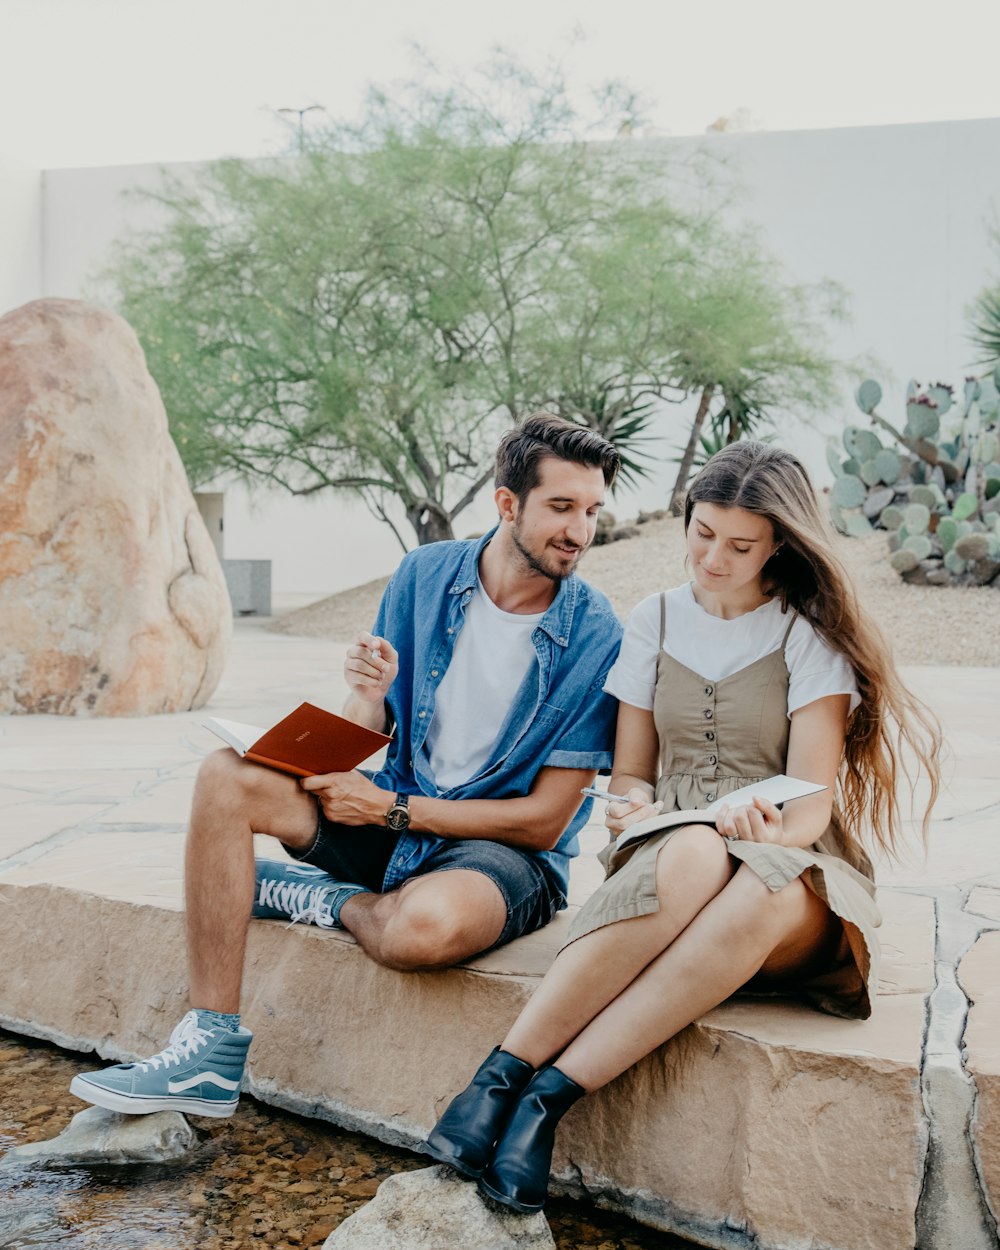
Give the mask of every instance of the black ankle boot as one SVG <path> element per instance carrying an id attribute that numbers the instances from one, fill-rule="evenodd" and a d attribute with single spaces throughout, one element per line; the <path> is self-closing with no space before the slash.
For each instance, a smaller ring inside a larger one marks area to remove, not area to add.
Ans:
<path id="1" fill-rule="evenodd" d="M 422 1152 L 469 1178 L 479 1178 L 489 1160 L 495 1143 L 517 1098 L 535 1073 L 535 1069 L 523 1060 L 498 1048 L 481 1065 L 467 1088 L 454 1099 L 420 1148 Z"/>
<path id="2" fill-rule="evenodd" d="M 497 1144 L 491 1161 L 479 1181 L 479 1189 L 488 1197 L 519 1212 L 530 1213 L 541 1209 L 546 1199 L 556 1127 L 562 1116 L 587 1091 L 553 1065 L 540 1070 L 527 1086 L 517 1103 Z"/>

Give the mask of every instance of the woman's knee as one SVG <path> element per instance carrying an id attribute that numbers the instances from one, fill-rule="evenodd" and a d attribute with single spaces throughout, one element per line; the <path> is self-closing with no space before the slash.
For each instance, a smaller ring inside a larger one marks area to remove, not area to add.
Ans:
<path id="1" fill-rule="evenodd" d="M 721 891 L 729 882 L 736 868 L 729 855 L 725 841 L 712 826 L 704 825 L 690 825 L 678 830 L 660 850 L 657 859 L 657 887 L 661 895 L 668 889 L 696 890 L 710 897 Z"/>

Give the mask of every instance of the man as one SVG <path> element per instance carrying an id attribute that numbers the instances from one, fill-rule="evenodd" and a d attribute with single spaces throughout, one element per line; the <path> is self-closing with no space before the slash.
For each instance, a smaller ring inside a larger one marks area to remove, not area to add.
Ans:
<path id="1" fill-rule="evenodd" d="M 543 925 L 567 902 L 568 866 L 591 803 L 579 793 L 610 763 L 616 704 L 601 688 L 619 647 L 621 628 L 607 600 L 572 573 L 593 538 L 599 511 L 620 464 L 616 450 L 602 437 L 552 415 L 538 414 L 508 432 L 498 448 L 496 470 L 497 527 L 480 540 L 439 542 L 408 553 L 386 588 L 373 634 L 362 633 L 346 655 L 347 718 L 394 734 L 383 769 L 371 776 L 355 771 L 297 780 L 222 750 L 204 760 L 195 790 L 185 864 L 191 1008 L 162 1052 L 148 1060 L 75 1077 L 71 1091 L 86 1101 L 129 1114 L 169 1109 L 222 1118 L 234 1112 L 252 1033 L 239 1025 L 239 1001 L 250 913 L 345 928 L 373 960 L 399 970 L 449 967 Z M 268 833 L 281 841 L 293 860 L 253 862 L 253 833 Z"/>

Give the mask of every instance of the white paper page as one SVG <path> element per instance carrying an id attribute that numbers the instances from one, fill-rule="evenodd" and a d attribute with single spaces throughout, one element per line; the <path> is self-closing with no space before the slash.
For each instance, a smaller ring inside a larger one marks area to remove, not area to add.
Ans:
<path id="1" fill-rule="evenodd" d="M 824 785 L 805 781 L 781 774 L 731 792 L 705 809 L 709 812 L 716 812 L 726 805 L 730 807 L 751 804 L 755 795 L 767 799 L 776 805 L 827 789 Z"/>
<path id="2" fill-rule="evenodd" d="M 219 718 L 209 718 L 202 724 L 214 733 L 243 756 L 264 733 L 263 728 L 243 723 L 230 721 Z"/>

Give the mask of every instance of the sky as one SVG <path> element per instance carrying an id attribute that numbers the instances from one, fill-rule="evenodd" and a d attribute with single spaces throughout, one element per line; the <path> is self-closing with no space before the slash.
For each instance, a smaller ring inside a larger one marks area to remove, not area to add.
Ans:
<path id="1" fill-rule="evenodd" d="M 776 130 L 885 124 L 1000 116 L 1000 0 L 691 0 L 506 0 L 496 6 L 461 0 L 188 0 L 0 0 L 0 154 L 41 169 L 261 155 L 283 147 L 288 136 L 274 112 L 317 104 L 338 118 L 355 114 L 370 82 L 386 85 L 415 73 L 414 43 L 458 77 L 485 60 L 493 46 L 504 46 L 539 70 L 558 58 L 581 85 L 618 77 L 643 95 L 649 124 L 658 134 L 698 134 L 722 116 L 754 129 Z"/>

